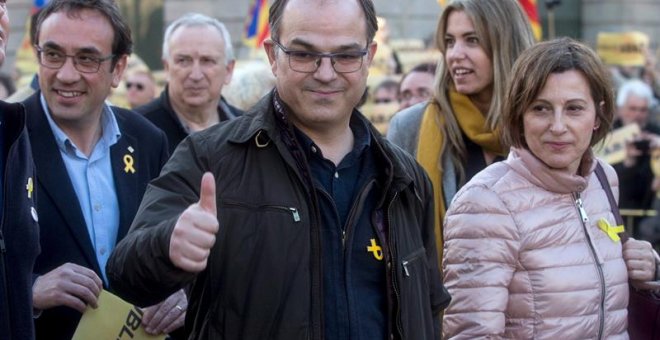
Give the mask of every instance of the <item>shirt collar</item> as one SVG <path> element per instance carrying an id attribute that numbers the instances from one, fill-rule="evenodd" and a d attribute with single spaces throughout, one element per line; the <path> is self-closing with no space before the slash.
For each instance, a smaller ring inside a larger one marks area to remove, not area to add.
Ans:
<path id="1" fill-rule="evenodd" d="M 115 115 L 110 106 L 104 103 L 101 115 L 102 134 L 99 142 L 103 143 L 108 148 L 116 143 L 120 139 L 121 135 Z M 40 98 L 41 105 L 53 134 L 58 148 L 63 152 L 71 152 L 77 150 L 77 147 L 71 142 L 69 137 L 64 132 L 54 121 L 51 116 L 45 97 L 41 93 Z"/>

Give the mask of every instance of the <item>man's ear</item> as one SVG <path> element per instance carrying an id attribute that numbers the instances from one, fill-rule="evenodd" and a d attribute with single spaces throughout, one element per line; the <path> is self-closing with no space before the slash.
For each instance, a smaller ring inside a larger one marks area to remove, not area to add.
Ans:
<path id="1" fill-rule="evenodd" d="M 272 72 L 276 77 L 277 67 L 277 62 L 276 64 L 277 54 L 276 56 L 277 51 L 276 50 L 277 48 L 274 43 L 271 39 L 268 39 L 263 42 L 263 47 L 268 57 Z"/>
<path id="2" fill-rule="evenodd" d="M 373 59 L 377 51 L 377 43 L 378 42 L 374 41 L 368 46 L 368 66 L 370 66 Z"/>
<path id="3" fill-rule="evenodd" d="M 118 87 L 122 79 L 123 74 L 127 66 L 128 60 L 128 55 L 122 55 L 117 61 L 115 64 L 114 68 L 112 71 L 112 82 L 111 86 L 114 88 Z"/>
<path id="4" fill-rule="evenodd" d="M 228 62 L 226 66 L 226 73 L 224 81 L 224 84 L 227 85 L 231 82 L 233 76 L 233 72 L 235 67 L 235 60 L 231 60 L 233 61 Z"/>

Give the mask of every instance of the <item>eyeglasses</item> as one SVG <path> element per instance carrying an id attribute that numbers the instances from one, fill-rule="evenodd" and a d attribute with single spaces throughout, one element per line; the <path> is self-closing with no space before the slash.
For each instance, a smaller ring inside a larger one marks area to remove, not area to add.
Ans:
<path id="1" fill-rule="evenodd" d="M 286 48 L 277 41 L 273 40 L 274 44 L 278 47 L 288 56 L 290 68 L 294 71 L 304 73 L 315 73 L 321 63 L 322 58 L 329 57 L 334 70 L 338 73 L 350 73 L 358 71 L 362 66 L 364 56 L 368 53 L 367 49 L 358 51 L 331 53 L 322 53 L 298 50 L 290 50 Z"/>
<path id="2" fill-rule="evenodd" d="M 388 104 L 394 102 L 394 99 L 388 98 L 376 98 L 372 101 L 376 104 Z"/>
<path id="3" fill-rule="evenodd" d="M 103 57 L 99 57 L 91 53 L 78 53 L 74 55 L 68 55 L 59 50 L 47 47 L 43 48 L 39 46 L 35 46 L 36 50 L 38 51 L 39 63 L 46 68 L 55 69 L 61 68 L 65 63 L 67 58 L 72 58 L 75 70 L 84 73 L 95 73 L 99 70 L 101 63 L 114 57 L 114 54 Z"/>
<path id="4" fill-rule="evenodd" d="M 431 92 L 428 89 L 422 88 L 415 90 L 407 90 L 403 92 L 399 98 L 400 101 L 409 101 L 415 98 L 418 98 L 427 99 L 431 96 Z"/>
<path id="5" fill-rule="evenodd" d="M 130 90 L 130 89 L 134 87 L 139 91 L 143 91 L 145 87 L 142 83 L 140 83 L 126 82 L 126 88 Z"/>

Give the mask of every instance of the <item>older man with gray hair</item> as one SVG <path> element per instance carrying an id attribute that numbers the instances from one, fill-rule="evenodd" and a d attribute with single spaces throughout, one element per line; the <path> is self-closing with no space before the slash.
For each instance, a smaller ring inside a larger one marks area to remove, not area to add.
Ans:
<path id="1" fill-rule="evenodd" d="M 626 125 L 637 124 L 642 132 L 626 142 L 624 162 L 613 164 L 620 181 L 620 195 L 619 206 L 624 209 L 639 209 L 646 210 L 651 208 L 659 182 L 654 180 L 655 176 L 651 166 L 651 150 L 660 147 L 660 126 L 656 125 L 650 118 L 650 112 L 655 103 L 653 92 L 650 86 L 641 80 L 634 79 L 626 81 L 619 87 L 616 98 L 618 119 L 612 124 L 615 129 Z M 631 227 L 636 232 L 640 219 L 635 218 Z"/>
<path id="2" fill-rule="evenodd" d="M 163 42 L 162 59 L 168 83 L 158 99 L 134 110 L 140 113 L 165 132 L 168 138 L 170 154 L 188 134 L 205 129 L 222 121 L 233 118 L 241 114 L 240 110 L 228 104 L 221 95 L 223 86 L 230 83 L 234 69 L 235 61 L 230 35 L 224 24 L 213 18 L 197 13 L 188 13 L 171 23 L 166 29 Z"/>

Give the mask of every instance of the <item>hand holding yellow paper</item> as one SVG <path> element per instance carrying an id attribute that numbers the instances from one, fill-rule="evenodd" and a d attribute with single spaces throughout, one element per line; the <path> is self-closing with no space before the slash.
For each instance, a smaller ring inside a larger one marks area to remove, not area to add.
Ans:
<path id="1" fill-rule="evenodd" d="M 165 335 L 154 336 L 147 334 L 141 324 L 142 316 L 142 312 L 139 308 L 128 303 L 116 296 L 104 290 L 99 296 L 97 309 L 88 308 L 83 315 L 72 340 L 87 340 L 91 339 L 98 340 L 120 340 L 124 339 L 141 340 L 161 340 L 165 339 Z"/>

